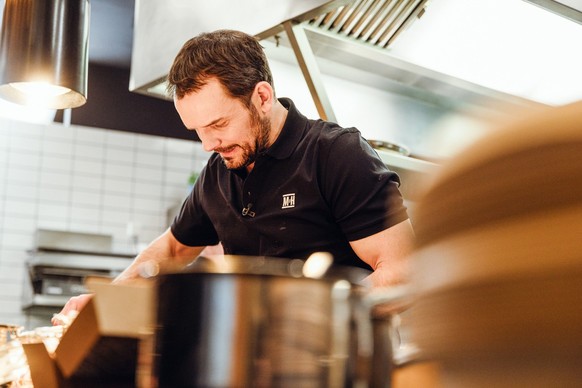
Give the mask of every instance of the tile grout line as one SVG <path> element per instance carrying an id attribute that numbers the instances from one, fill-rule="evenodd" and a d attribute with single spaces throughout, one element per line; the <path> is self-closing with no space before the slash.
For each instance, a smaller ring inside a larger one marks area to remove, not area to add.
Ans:
<path id="1" fill-rule="evenodd" d="M 2 216 L 3 214 L 2 221 L 0 224 L 0 263 L 2 263 L 2 255 L 1 253 L 3 249 L 3 240 L 2 236 L 4 235 L 4 219 L 6 212 L 6 201 L 7 193 L 8 189 L 6 184 L 2 184 L 2 191 L 0 195 L 3 199 L 2 204 Z M 7 144 L 5 158 L 4 163 L 5 161 L 5 174 L 8 175 L 9 163 L 9 154 L 10 146 L 12 139 L 12 135 L 13 127 L 11 124 L 9 132 L 7 130 Z"/>

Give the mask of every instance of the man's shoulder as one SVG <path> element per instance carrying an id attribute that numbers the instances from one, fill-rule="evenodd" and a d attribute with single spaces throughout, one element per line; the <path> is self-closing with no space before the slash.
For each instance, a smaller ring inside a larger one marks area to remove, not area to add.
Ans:
<path id="1" fill-rule="evenodd" d="M 292 126 L 306 127 L 308 129 L 303 133 L 304 140 L 325 141 L 333 141 L 342 135 L 350 133 L 360 135 L 360 131 L 354 127 L 344 127 L 334 122 L 321 119 L 308 118 L 299 112 L 299 111 L 290 98 L 279 98 L 279 100 L 285 108 L 289 110 L 289 115 L 287 120 L 291 121 Z"/>
<path id="2" fill-rule="evenodd" d="M 359 138 L 361 135 L 360 131 L 354 127 L 343 127 L 336 123 L 319 119 L 314 120 L 309 120 L 310 129 L 307 136 L 310 136 L 315 140 L 332 143 L 340 139 L 347 140 L 352 137 Z M 353 135 L 351 136 L 345 136 L 347 135 Z"/>
<path id="3" fill-rule="evenodd" d="M 322 120 L 310 120 L 310 129 L 308 130 L 304 139 L 305 144 L 311 144 L 311 148 L 317 150 L 323 158 L 327 156 L 325 155 L 342 153 L 354 149 L 360 145 L 364 140 L 359 130 L 354 127 L 345 127 L 341 126 L 336 123 Z"/>

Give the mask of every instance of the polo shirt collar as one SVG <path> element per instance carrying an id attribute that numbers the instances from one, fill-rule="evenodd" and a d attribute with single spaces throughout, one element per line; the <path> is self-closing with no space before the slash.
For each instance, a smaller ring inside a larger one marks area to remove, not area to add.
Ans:
<path id="1" fill-rule="evenodd" d="M 284 159 L 289 157 L 293 152 L 307 128 L 308 119 L 299 112 L 292 101 L 287 98 L 279 98 L 279 102 L 289 111 L 282 129 L 276 141 L 266 150 L 266 154 L 276 159 Z"/>

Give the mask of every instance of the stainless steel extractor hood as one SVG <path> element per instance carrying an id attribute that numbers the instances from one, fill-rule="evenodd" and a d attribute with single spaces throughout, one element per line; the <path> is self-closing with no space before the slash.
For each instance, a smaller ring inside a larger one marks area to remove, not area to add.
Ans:
<path id="1" fill-rule="evenodd" d="M 274 2 L 267 0 L 255 0 L 251 3 L 220 0 L 210 2 L 198 0 L 135 0 L 134 36 L 129 90 L 161 98 L 167 99 L 163 85 L 167 73 L 175 56 L 184 42 L 199 33 L 224 28 L 240 30 L 262 38 L 274 35 L 283 29 L 282 23 L 286 21 L 300 22 L 320 15 L 350 2 L 346 0 L 305 0 L 301 1 L 281 0 Z"/>
<path id="2" fill-rule="evenodd" d="M 321 62 L 339 63 L 374 75 L 373 86 L 436 105 L 451 107 L 501 102 L 507 105 L 531 105 L 532 101 L 424 67 L 392 55 L 390 48 L 400 35 L 426 13 L 430 12 L 431 4 L 426 0 L 392 0 L 320 1 L 314 0 L 298 2 L 290 0 L 273 3 L 266 0 L 254 1 L 250 7 L 247 3 L 216 1 L 211 3 L 187 0 L 169 0 L 165 2 L 154 0 L 136 0 L 134 35 L 130 81 L 130 91 L 170 100 L 165 91 L 165 78 L 175 55 L 186 40 L 201 32 L 224 28 L 238 29 L 259 37 L 266 44 L 290 48 L 281 60 L 298 63 L 304 75 L 321 118 L 335 119 L 319 78 L 317 60 L 319 67 L 326 68 Z M 285 50 L 271 50 L 279 55 Z M 377 85 L 378 76 L 382 81 L 383 85 Z"/>
<path id="3" fill-rule="evenodd" d="M 343 64 L 360 72 L 357 76 L 346 74 L 361 83 L 361 72 L 367 72 L 376 76 L 369 85 L 438 105 L 452 107 L 471 105 L 476 106 L 501 102 L 505 106 L 546 104 L 551 103 L 483 83 L 424 64 L 414 58 L 407 58 L 397 54 L 402 42 L 411 43 L 406 38 L 427 20 L 433 20 L 447 3 L 457 4 L 448 8 L 460 8 L 456 2 L 451 0 L 428 1 L 424 0 L 405 0 L 297 1 L 287 0 L 274 3 L 263 0 L 254 0 L 252 4 L 219 0 L 211 3 L 191 0 L 136 0 L 134 35 L 130 84 L 130 90 L 159 98 L 169 99 L 165 93 L 165 77 L 175 55 L 184 41 L 201 32 L 222 28 L 239 29 L 258 36 L 266 44 L 289 49 L 286 60 L 300 64 L 321 115 L 325 118 L 331 108 L 326 106 L 325 92 L 318 84 L 318 75 L 309 64 L 316 58 L 323 72 L 326 62 Z M 487 31 L 472 31 L 472 24 L 468 24 L 468 30 L 458 30 L 458 35 L 480 34 L 486 37 L 500 28 L 495 18 L 513 19 L 512 28 L 525 35 L 523 13 L 511 16 L 510 4 L 518 3 L 543 10 L 545 14 L 558 14 L 564 23 L 578 24 L 582 22 L 582 6 L 580 0 L 514 0 L 506 2 L 495 1 L 496 17 L 483 21 L 478 11 L 484 6 L 492 7 L 489 0 L 461 2 L 466 12 L 457 19 L 480 22 L 488 26 Z M 565 34 L 554 44 L 540 45 L 537 54 L 554 58 L 560 72 L 549 68 L 546 74 L 566 73 L 564 66 L 572 68 L 579 60 L 571 61 L 570 55 L 562 58 L 563 53 L 576 51 L 562 47 L 570 34 Z M 545 84 L 537 88 L 569 89 L 544 74 Z M 498 60 L 510 65 L 518 62 L 510 58 L 485 57 L 480 61 Z M 449 48 L 456 43 L 439 42 L 439 47 Z M 574 99 L 577 93 L 570 91 L 570 95 L 561 100 Z M 524 70 L 541 61 L 533 60 Z M 451 15 L 439 15 L 439 19 L 447 19 Z M 285 50 L 270 50 L 279 55 Z M 546 29 L 543 37 L 554 32 Z M 539 24 L 534 29 L 540 31 Z"/>
<path id="4" fill-rule="evenodd" d="M 582 1 L 578 0 L 563 0 L 559 1 L 553 0 L 524 0 L 541 7 L 547 10 L 569 19 L 578 23 L 582 23 Z"/>
<path id="5" fill-rule="evenodd" d="M 165 77 L 175 55 L 184 41 L 201 32 L 222 28 L 239 29 L 266 41 L 293 49 L 283 60 L 299 62 L 308 83 L 318 83 L 317 69 L 309 65 L 315 55 L 319 58 L 355 64 L 360 68 L 390 78 L 396 83 L 410 86 L 413 82 L 431 87 L 436 83 L 445 85 L 446 94 L 460 86 L 464 93 L 474 85 L 463 85 L 457 80 L 447 79 L 438 74 L 424 74 L 422 79 L 418 78 L 421 70 L 410 64 L 390 58 L 387 49 L 394 40 L 424 12 L 428 0 L 384 0 L 282 1 L 275 3 L 264 1 L 254 1 L 252 8 L 247 4 L 222 1 L 216 1 L 211 4 L 186 0 L 172 0 L 163 3 L 153 0 L 136 0 L 136 7 L 130 85 L 130 90 L 159 98 L 169 99 L 165 91 Z M 310 84 L 316 105 L 325 105 L 325 90 Z M 321 110 L 332 110 L 328 105 L 319 111 L 325 116 Z M 456 97 L 460 92 L 454 92 L 452 97 Z"/>

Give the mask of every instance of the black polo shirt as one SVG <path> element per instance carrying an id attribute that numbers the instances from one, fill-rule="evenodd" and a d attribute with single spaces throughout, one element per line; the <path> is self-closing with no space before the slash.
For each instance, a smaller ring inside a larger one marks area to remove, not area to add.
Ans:
<path id="1" fill-rule="evenodd" d="M 244 170 L 227 170 L 218 154 L 213 154 L 197 180 L 193 189 L 171 227 L 172 233 L 183 244 L 190 246 L 206 246 L 222 242 L 226 254 L 279 257 L 288 258 L 307 258 L 312 252 L 323 251 L 332 253 L 335 263 L 371 268 L 358 258 L 349 245 L 349 241 L 357 240 L 379 232 L 408 218 L 399 189 L 399 177 L 385 166 L 376 153 L 355 128 L 343 128 L 334 123 L 318 120 L 309 120 L 300 113 L 290 99 L 279 99 L 289 112 L 279 137 L 268 150 L 257 158 L 253 169 L 248 176 Z"/>

